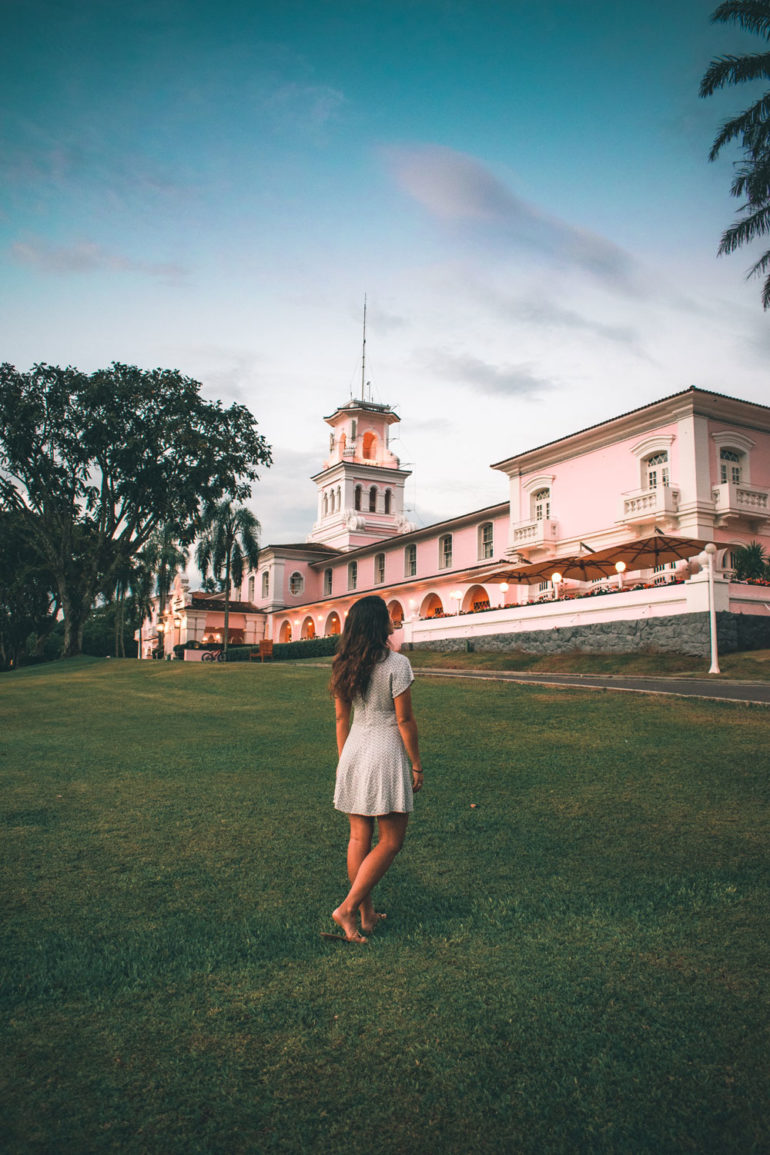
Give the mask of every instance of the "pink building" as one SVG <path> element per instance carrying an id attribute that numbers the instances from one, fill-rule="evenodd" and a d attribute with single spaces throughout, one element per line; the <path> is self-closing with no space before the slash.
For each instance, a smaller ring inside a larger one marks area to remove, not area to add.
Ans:
<path id="1" fill-rule="evenodd" d="M 328 456 L 313 479 L 318 490 L 318 517 L 305 544 L 268 545 L 239 593 L 242 606 L 253 605 L 253 634 L 283 642 L 339 632 L 352 601 L 366 593 L 378 592 L 388 602 L 401 644 L 441 647 L 551 649 L 703 649 L 704 621 L 709 609 L 707 572 L 691 562 L 652 568 L 597 582 L 504 583 L 499 576 L 517 565 L 552 561 L 557 574 L 560 559 L 617 546 L 658 533 L 717 544 L 714 595 L 724 647 L 770 644 L 770 588 L 732 581 L 731 551 L 756 539 L 770 552 L 770 408 L 692 388 L 492 465 L 508 478 L 508 499 L 419 530 L 404 517 L 404 485 L 408 475 L 388 446 L 388 432 L 399 419 L 390 406 L 352 400 L 325 419 L 331 428 Z"/>

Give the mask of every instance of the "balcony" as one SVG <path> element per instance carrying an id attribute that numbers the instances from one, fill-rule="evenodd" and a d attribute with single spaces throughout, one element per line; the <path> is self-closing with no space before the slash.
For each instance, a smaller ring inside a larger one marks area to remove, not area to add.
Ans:
<path id="1" fill-rule="evenodd" d="M 728 482 L 713 486 L 712 493 L 718 526 L 737 520 L 748 522 L 753 530 L 758 530 L 770 517 L 769 490 L 760 487 Z"/>
<path id="2" fill-rule="evenodd" d="M 622 508 L 619 523 L 630 525 L 640 525 L 663 519 L 674 521 L 678 518 L 680 494 L 679 490 L 670 486 L 659 486 L 652 489 L 630 491 L 622 495 Z"/>
<path id="3" fill-rule="evenodd" d="M 558 523 L 552 520 L 542 519 L 517 523 L 512 528 L 511 553 L 520 553 L 525 557 L 531 551 L 555 544 L 558 539 L 557 531 Z"/>

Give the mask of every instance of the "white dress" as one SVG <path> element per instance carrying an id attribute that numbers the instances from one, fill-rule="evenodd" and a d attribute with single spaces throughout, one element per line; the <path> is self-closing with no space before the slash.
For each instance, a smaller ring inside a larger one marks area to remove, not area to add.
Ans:
<path id="1" fill-rule="evenodd" d="M 353 702 L 353 721 L 338 764 L 333 806 L 346 813 L 373 816 L 397 812 L 410 812 L 414 809 L 411 767 L 396 721 L 394 699 L 408 689 L 414 679 L 411 666 L 406 656 L 389 651 L 384 660 L 375 665 L 367 691 L 363 698 L 355 698 Z"/>

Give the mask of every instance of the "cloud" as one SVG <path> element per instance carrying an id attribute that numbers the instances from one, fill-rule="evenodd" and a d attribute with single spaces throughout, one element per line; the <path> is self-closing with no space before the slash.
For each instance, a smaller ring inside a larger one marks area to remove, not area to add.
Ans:
<path id="1" fill-rule="evenodd" d="M 59 274 L 85 274 L 103 271 L 137 273 L 169 281 L 179 281 L 187 272 L 182 266 L 172 263 L 159 263 L 137 260 L 112 252 L 93 242 L 84 240 L 68 245 L 57 246 L 37 237 L 27 241 L 15 242 L 10 249 L 11 255 L 18 263 L 37 268 L 46 273 Z"/>
<path id="2" fill-rule="evenodd" d="M 341 108 L 345 103 L 345 96 L 341 91 L 325 85 L 305 85 L 292 82 L 280 86 L 264 99 L 263 107 L 274 116 L 277 123 L 280 127 L 307 128 L 313 131 L 318 131 L 337 118 Z"/>
<path id="3" fill-rule="evenodd" d="M 635 291 L 633 284 L 634 265 L 629 255 L 609 240 L 550 215 L 519 197 L 480 162 L 473 157 L 442 146 L 428 145 L 411 147 L 391 147 L 384 150 L 387 162 L 398 186 L 436 218 L 456 226 L 491 234 L 497 243 L 531 249 L 559 264 L 575 267 L 613 285 Z"/>
<path id="4" fill-rule="evenodd" d="M 439 375 L 461 382 L 482 393 L 496 395 L 525 397 L 538 395 L 554 387 L 554 383 L 536 375 L 528 363 L 503 366 L 492 365 L 467 354 L 452 354 L 439 349 L 424 355 L 427 366 Z"/>

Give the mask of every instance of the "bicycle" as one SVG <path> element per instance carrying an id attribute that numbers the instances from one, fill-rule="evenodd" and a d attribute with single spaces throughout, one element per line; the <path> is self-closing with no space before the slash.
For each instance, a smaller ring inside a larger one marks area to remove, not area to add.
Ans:
<path id="1" fill-rule="evenodd" d="M 224 661 L 223 650 L 206 650 L 201 657 L 201 662 L 220 662 Z"/>

